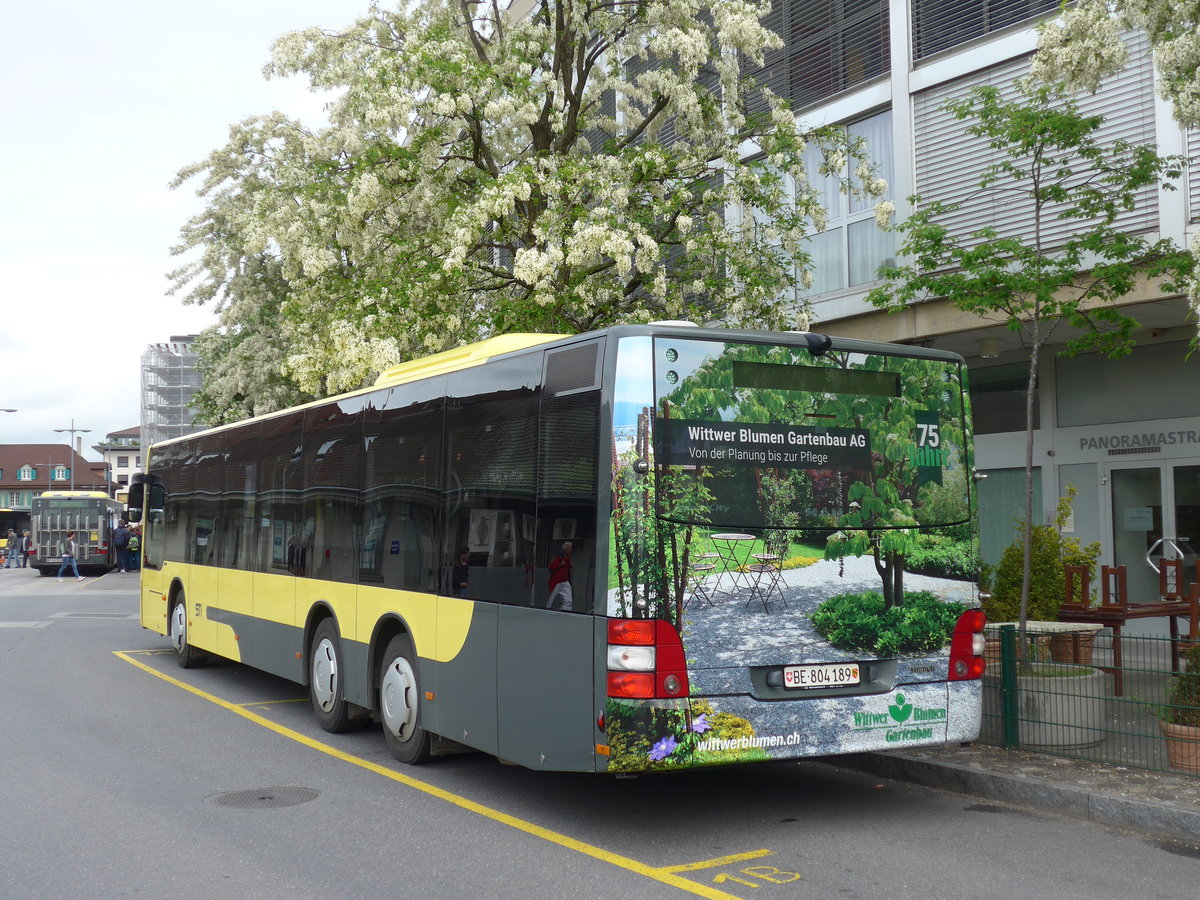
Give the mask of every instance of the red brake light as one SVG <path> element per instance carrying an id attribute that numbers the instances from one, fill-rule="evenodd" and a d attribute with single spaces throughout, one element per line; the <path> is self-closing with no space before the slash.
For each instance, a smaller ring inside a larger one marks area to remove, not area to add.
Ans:
<path id="1" fill-rule="evenodd" d="M 662 699 L 687 697 L 689 692 L 686 662 L 680 637 L 677 630 L 666 620 L 636 619 L 609 619 L 608 623 L 609 659 L 609 670 L 607 674 L 607 692 L 610 697 L 630 699 Z M 654 648 L 644 655 L 644 667 L 653 671 L 630 671 L 624 668 L 623 660 L 628 654 L 621 652 L 620 648 L 630 646 Z"/>
<path id="2" fill-rule="evenodd" d="M 643 619 L 608 619 L 608 642 L 611 644 L 649 646 L 654 645 L 656 641 L 656 631 L 655 624 L 657 620 Z"/>
<path id="3" fill-rule="evenodd" d="M 978 609 L 971 609 L 964 612 L 959 618 L 951 638 L 948 680 L 972 680 L 981 678 L 984 672 L 985 664 L 983 653 L 983 632 L 986 621 L 984 613 Z"/>
<path id="4" fill-rule="evenodd" d="M 615 672 L 611 671 L 607 673 L 608 687 L 607 692 L 610 697 L 629 699 L 650 699 L 654 697 L 654 685 L 655 677 L 654 673 Z"/>

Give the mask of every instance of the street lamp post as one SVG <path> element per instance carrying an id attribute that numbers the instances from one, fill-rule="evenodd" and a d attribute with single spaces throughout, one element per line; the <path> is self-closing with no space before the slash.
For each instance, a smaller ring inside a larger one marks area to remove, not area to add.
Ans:
<path id="1" fill-rule="evenodd" d="M 69 444 L 72 454 L 68 456 L 68 460 L 70 473 L 70 489 L 74 491 L 74 479 L 75 469 L 73 463 L 73 455 L 75 451 L 75 433 L 88 433 L 92 429 L 75 427 L 73 417 L 71 423 L 71 427 L 66 429 L 53 429 L 58 433 L 65 433 L 69 432 L 71 436 Z"/>

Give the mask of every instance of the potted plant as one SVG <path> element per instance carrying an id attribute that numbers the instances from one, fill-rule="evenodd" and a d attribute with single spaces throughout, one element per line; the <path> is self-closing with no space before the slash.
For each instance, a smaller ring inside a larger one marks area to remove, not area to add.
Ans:
<path id="1" fill-rule="evenodd" d="M 984 571 L 983 587 L 989 594 L 982 603 L 990 627 L 985 650 L 989 674 L 1000 675 L 999 624 L 1019 623 L 1016 666 L 1017 685 L 1020 695 L 1021 747 L 1086 747 L 1098 744 L 1104 735 L 1105 674 L 1090 665 L 1090 652 L 1075 665 L 1071 632 L 1078 627 L 1057 622 L 1065 591 L 1065 566 L 1082 564 L 1093 571 L 1101 550 L 1098 543 L 1081 546 L 1076 538 L 1063 536 L 1077 489 L 1068 484 L 1057 506 L 1054 522 L 1031 528 L 1030 581 L 1026 617 L 1021 619 L 1021 595 L 1024 560 L 1023 524 L 1018 522 L 1019 537 L 1005 550 L 996 568 Z M 1065 658 L 1060 662 L 1050 662 L 1053 637 L 1065 636 Z"/>
<path id="2" fill-rule="evenodd" d="M 1018 522 L 1019 537 L 1005 549 L 998 565 L 993 569 L 985 567 L 983 588 L 987 594 L 982 604 L 989 623 L 1020 622 L 1023 637 L 1028 623 L 1056 623 L 1065 594 L 1065 566 L 1087 566 L 1093 582 L 1100 549 L 1098 542 L 1082 546 L 1076 538 L 1063 536 L 1063 531 L 1072 514 L 1072 504 L 1078 490 L 1069 483 L 1058 502 L 1054 521 L 1050 524 L 1034 526 L 1031 531 L 1030 583 L 1026 618 L 1021 620 L 1021 593 L 1024 559 L 1023 524 Z M 1053 652 L 1050 635 L 1039 635 L 1035 626 L 1035 634 L 1026 638 L 1026 645 L 1021 650 L 1022 659 L 1041 659 L 1049 648 Z M 1074 661 L 1072 635 L 1064 634 L 1065 641 L 1060 643 L 1061 661 Z M 1081 662 L 1090 662 L 1092 634 L 1080 639 L 1087 644 L 1086 659 L 1081 645 Z"/>
<path id="3" fill-rule="evenodd" d="M 1168 691 L 1166 705 L 1159 708 L 1159 725 L 1166 741 L 1169 767 L 1175 770 L 1200 775 L 1200 644 L 1194 644 L 1185 655 L 1186 661 L 1184 671 L 1173 676 Z"/>

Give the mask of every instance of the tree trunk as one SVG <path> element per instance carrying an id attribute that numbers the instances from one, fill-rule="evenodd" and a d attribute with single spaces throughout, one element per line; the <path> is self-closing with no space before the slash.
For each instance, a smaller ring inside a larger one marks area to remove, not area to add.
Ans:
<path id="1" fill-rule="evenodd" d="M 1030 360 L 1030 369 L 1026 395 L 1026 442 L 1025 465 L 1025 510 L 1023 528 L 1023 563 L 1019 623 L 1018 659 L 1023 659 L 1025 653 L 1031 573 L 1033 506 L 1034 403 L 1036 394 L 1040 344 L 1040 331 L 1035 317 Z"/>
<path id="2" fill-rule="evenodd" d="M 902 555 L 890 551 L 883 554 L 877 549 L 873 554 L 875 566 L 882 582 L 884 603 L 887 609 L 902 605 L 903 599 L 903 580 L 905 559 Z"/>

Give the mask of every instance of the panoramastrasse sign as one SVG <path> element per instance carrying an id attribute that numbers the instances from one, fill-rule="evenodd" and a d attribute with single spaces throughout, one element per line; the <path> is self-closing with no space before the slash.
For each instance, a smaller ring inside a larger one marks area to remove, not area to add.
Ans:
<path id="1" fill-rule="evenodd" d="M 1200 444 L 1200 430 L 1173 430 L 1169 431 L 1157 431 L 1118 433 L 1079 437 L 1079 450 L 1122 450 L 1156 448 L 1187 444 Z"/>

